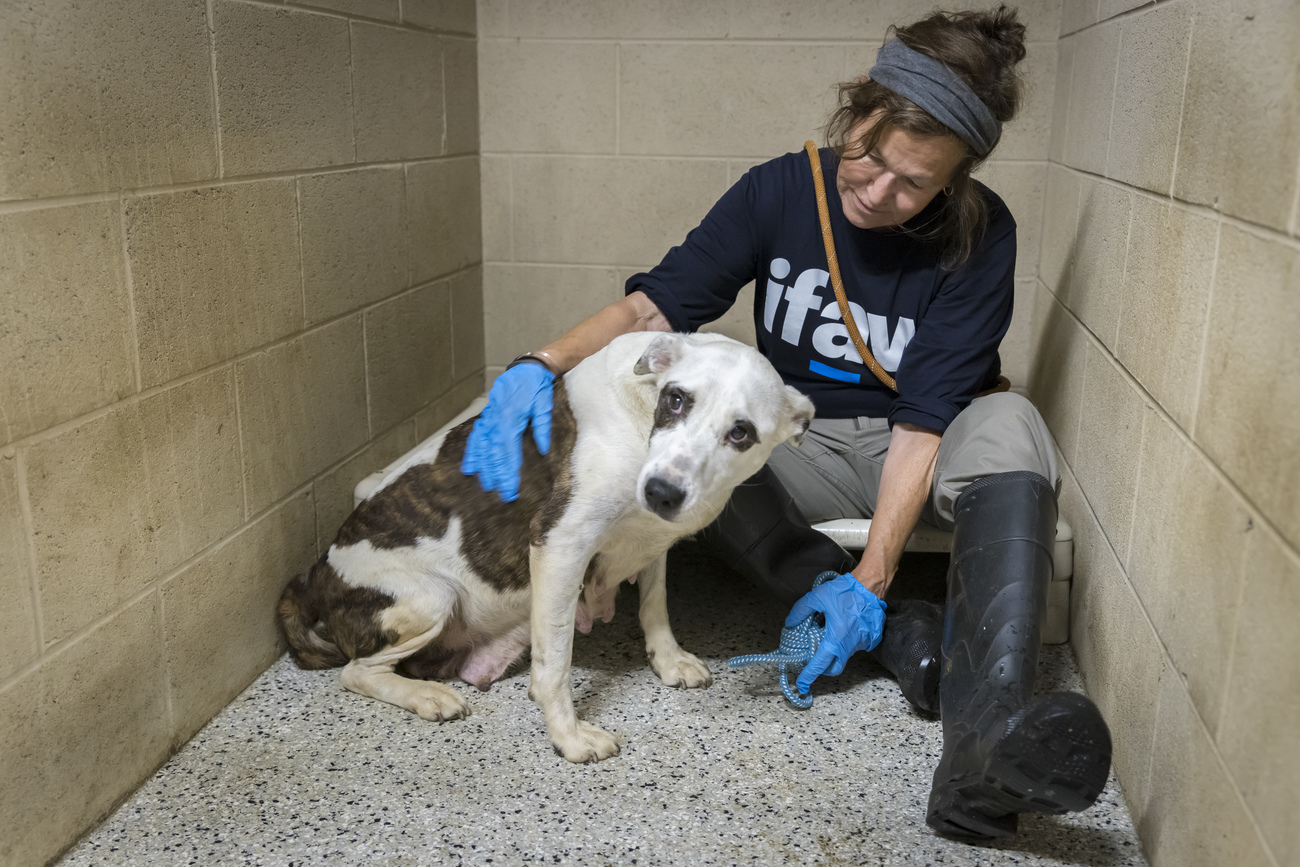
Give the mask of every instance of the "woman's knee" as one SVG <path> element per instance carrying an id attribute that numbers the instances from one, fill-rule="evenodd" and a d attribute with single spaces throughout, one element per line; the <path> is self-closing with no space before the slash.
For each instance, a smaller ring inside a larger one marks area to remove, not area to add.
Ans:
<path id="1" fill-rule="evenodd" d="M 1023 396 L 1012 392 L 1005 392 L 978 398 L 957 417 L 943 437 L 949 455 L 940 455 L 941 462 L 947 457 L 948 470 L 957 477 L 971 479 L 1000 472 L 1031 471 L 1042 475 L 1054 486 L 1058 480 L 1054 446 L 1049 429 L 1033 403 Z"/>

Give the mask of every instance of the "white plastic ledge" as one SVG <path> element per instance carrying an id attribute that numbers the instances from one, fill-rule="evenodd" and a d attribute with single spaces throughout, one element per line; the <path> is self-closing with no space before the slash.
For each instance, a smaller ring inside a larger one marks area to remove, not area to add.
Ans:
<path id="1" fill-rule="evenodd" d="M 1046 621 L 1043 625 L 1042 640 L 1049 645 L 1067 643 L 1069 636 L 1069 614 L 1071 581 L 1073 570 L 1073 540 L 1071 527 L 1063 520 L 1058 520 L 1054 553 L 1054 578 L 1049 587 Z M 434 449 L 453 427 L 478 414 L 486 403 L 486 397 L 479 397 L 444 426 L 410 451 L 382 469 L 362 479 L 354 488 L 354 507 L 370 495 L 393 473 L 404 468 L 418 451 Z M 816 528 L 848 550 L 862 550 L 866 547 L 871 525 L 871 519 L 839 519 L 816 524 Z M 952 534 L 926 525 L 918 525 L 906 545 L 906 551 L 946 553 L 951 550 Z"/>

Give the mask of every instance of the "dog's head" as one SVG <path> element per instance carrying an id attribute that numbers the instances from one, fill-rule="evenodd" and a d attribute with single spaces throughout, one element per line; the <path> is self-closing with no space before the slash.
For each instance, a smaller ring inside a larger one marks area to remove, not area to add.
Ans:
<path id="1" fill-rule="evenodd" d="M 759 470 L 777 445 L 790 439 L 798 444 L 815 414 L 811 401 L 793 387 L 786 386 L 770 363 L 753 348 L 720 335 L 663 334 L 651 342 L 633 369 L 638 376 L 654 376 L 658 392 L 648 456 L 637 482 L 638 503 L 666 520 L 704 526 L 725 503 L 734 487 Z"/>

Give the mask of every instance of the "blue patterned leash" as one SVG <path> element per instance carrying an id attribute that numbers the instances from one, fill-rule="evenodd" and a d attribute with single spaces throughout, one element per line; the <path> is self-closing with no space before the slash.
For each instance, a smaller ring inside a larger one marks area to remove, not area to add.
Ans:
<path id="1" fill-rule="evenodd" d="M 774 664 L 780 667 L 780 686 L 785 698 L 798 708 L 805 709 L 812 707 L 813 699 L 811 693 L 805 696 L 798 693 L 796 687 L 791 684 L 788 672 L 788 667 L 797 666 L 795 677 L 816 652 L 824 634 L 825 626 L 817 623 L 820 615 L 812 614 L 793 627 L 782 627 L 779 648 L 775 651 L 763 654 L 753 654 L 733 657 L 728 660 L 728 668 L 733 669 L 756 664 Z M 819 574 L 814 582 L 813 587 L 839 577 L 840 573 L 831 570 Z"/>

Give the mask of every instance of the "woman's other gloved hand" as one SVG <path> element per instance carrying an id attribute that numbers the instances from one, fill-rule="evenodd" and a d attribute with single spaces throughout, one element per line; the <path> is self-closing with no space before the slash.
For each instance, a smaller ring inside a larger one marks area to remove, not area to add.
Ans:
<path id="1" fill-rule="evenodd" d="M 823 674 L 834 676 L 841 673 L 852 654 L 873 649 L 881 640 L 885 619 L 886 604 L 863 585 L 849 572 L 815 588 L 796 602 L 784 623 L 788 627 L 795 626 L 817 611 L 825 616 L 825 631 L 817 650 L 797 678 L 796 684 L 801 695 L 809 693 L 814 680 Z"/>
<path id="2" fill-rule="evenodd" d="M 531 423 L 533 438 L 540 453 L 547 454 L 550 448 L 554 376 L 544 364 L 527 362 L 514 364 L 498 376 L 489 392 L 487 404 L 474 424 L 467 441 L 461 471 L 467 475 L 476 475 L 484 491 L 496 491 L 504 501 L 511 502 L 518 498 L 522 463 L 522 436 Z"/>

